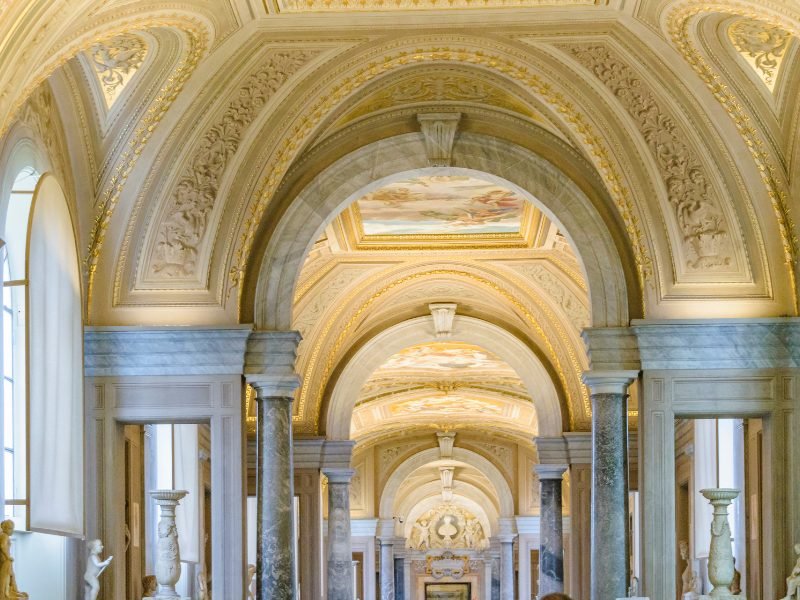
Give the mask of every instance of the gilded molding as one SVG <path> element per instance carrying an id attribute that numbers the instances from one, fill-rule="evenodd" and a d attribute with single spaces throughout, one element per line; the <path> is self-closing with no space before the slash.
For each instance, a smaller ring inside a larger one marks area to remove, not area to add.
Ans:
<path id="1" fill-rule="evenodd" d="M 488 8 L 519 8 L 545 6 L 553 7 L 564 6 L 591 6 L 605 4 L 604 0 L 277 0 L 279 11 L 284 13 L 378 11 L 417 10 L 436 10 L 465 8 L 469 9 Z"/>
<path id="2" fill-rule="evenodd" d="M 720 3 L 700 3 L 687 1 L 670 12 L 667 17 L 667 30 L 672 41 L 731 117 L 750 150 L 767 191 L 777 220 L 792 289 L 794 293 L 795 310 L 798 308 L 798 284 L 795 270 L 800 264 L 800 246 L 790 208 L 790 200 L 782 170 L 774 164 L 766 142 L 733 92 L 722 81 L 720 76 L 703 57 L 693 42 L 691 33 L 693 20 L 700 14 L 715 12 L 740 16 L 744 18 L 763 22 L 786 31 L 793 36 L 800 38 L 800 32 L 791 19 L 779 17 L 768 11 L 754 11 L 752 6 L 738 2 Z"/>

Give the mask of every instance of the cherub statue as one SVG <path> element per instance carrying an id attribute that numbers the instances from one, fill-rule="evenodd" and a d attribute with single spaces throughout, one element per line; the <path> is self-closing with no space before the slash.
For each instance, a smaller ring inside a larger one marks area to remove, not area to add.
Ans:
<path id="1" fill-rule="evenodd" d="M 18 591 L 13 568 L 13 563 L 14 559 L 11 555 L 11 537 L 14 531 L 14 522 L 11 520 L 4 520 L 0 525 L 0 600 L 13 600 L 28 599 L 28 594 Z"/>
<path id="2" fill-rule="evenodd" d="M 96 600 L 100 591 L 99 577 L 101 574 L 111 562 L 114 557 L 110 556 L 102 561 L 99 558 L 103 550 L 103 546 L 101 540 L 93 540 L 88 543 L 88 553 L 87 564 L 84 576 L 85 588 L 85 592 L 84 596 L 85 600 Z"/>
<path id="3" fill-rule="evenodd" d="M 247 596 L 247 600 L 256 600 L 256 566 L 251 564 L 247 565 L 247 579 L 246 584 Z"/>
<path id="4" fill-rule="evenodd" d="M 786 579 L 787 585 L 787 594 L 783 600 L 796 600 L 800 599 L 800 544 L 795 544 L 794 549 L 795 552 L 798 556 L 797 562 L 791 572 L 790 576 Z"/>
<path id="5" fill-rule="evenodd" d="M 148 598 L 156 596 L 157 588 L 157 580 L 155 575 L 147 575 L 142 578 L 143 597 Z"/>

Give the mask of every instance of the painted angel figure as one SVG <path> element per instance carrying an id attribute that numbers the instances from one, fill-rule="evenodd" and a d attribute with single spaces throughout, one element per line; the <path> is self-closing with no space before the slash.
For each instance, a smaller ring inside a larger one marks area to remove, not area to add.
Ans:
<path id="1" fill-rule="evenodd" d="M 112 555 L 101 561 L 99 557 L 103 550 L 103 546 L 101 540 L 94 540 L 89 542 L 88 547 L 89 552 L 87 560 L 87 566 L 84 576 L 85 588 L 85 592 L 84 596 L 85 600 L 96 600 L 100 591 L 99 577 L 113 559 Z"/>

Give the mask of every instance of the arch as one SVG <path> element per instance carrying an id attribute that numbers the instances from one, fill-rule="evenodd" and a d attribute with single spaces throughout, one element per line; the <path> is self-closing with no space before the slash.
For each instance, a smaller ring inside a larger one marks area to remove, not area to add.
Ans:
<path id="1" fill-rule="evenodd" d="M 628 301 L 624 270 L 609 229 L 605 226 L 601 212 L 575 183 L 551 163 L 535 153 L 510 142 L 486 135 L 464 132 L 459 135 L 453 149 L 452 167 L 428 167 L 422 133 L 414 133 L 401 135 L 368 144 L 333 163 L 306 186 L 287 209 L 267 244 L 256 285 L 254 312 L 256 326 L 265 329 L 285 330 L 291 327 L 294 288 L 307 252 L 327 223 L 346 206 L 366 191 L 406 177 L 447 173 L 475 174 L 509 187 L 529 197 L 561 228 L 576 250 L 589 286 L 593 326 L 625 326 L 628 321 Z"/>
<path id="2" fill-rule="evenodd" d="M 519 339 L 501 327 L 476 318 L 456 315 L 453 323 L 452 334 L 448 341 L 476 344 L 497 355 L 511 366 L 520 377 L 533 400 L 537 416 L 538 434 L 547 436 L 562 435 L 561 409 L 557 390 L 546 369 L 537 356 Z M 431 317 L 417 317 L 384 330 L 359 349 L 347 363 L 336 383 L 327 407 L 326 424 L 326 434 L 329 439 L 345 440 L 350 439 L 350 428 L 353 410 L 361 388 L 369 376 L 392 355 L 410 346 L 437 341 Z"/>
<path id="3" fill-rule="evenodd" d="M 380 495 L 379 508 L 379 519 L 391 519 L 397 493 L 405 479 L 413 472 L 429 463 L 440 460 L 440 451 L 438 447 L 421 451 L 409 457 L 396 468 L 389 477 Z M 489 480 L 496 492 L 499 503 L 499 517 L 514 517 L 514 500 L 509 484 L 496 466 L 487 459 L 473 451 L 462 448 L 454 447 L 451 460 L 467 463 L 483 473 Z"/>

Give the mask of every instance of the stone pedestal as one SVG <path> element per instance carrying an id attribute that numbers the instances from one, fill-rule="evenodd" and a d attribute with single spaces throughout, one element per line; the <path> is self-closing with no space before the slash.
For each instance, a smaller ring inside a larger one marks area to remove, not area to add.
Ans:
<path id="1" fill-rule="evenodd" d="M 638 371 L 592 371 L 584 374 L 583 381 L 591 391 L 592 411 L 592 468 L 591 517 L 591 600 L 609 600 L 626 597 L 627 591 L 629 548 L 628 521 L 627 438 L 627 388 L 638 375 Z"/>
<path id="2" fill-rule="evenodd" d="M 393 543 L 395 538 L 393 537 L 383 537 L 379 538 L 380 548 L 380 600 L 395 600 L 395 588 L 394 583 L 395 577 Z"/>
<path id="3" fill-rule="evenodd" d="M 256 582 L 258 600 L 289 600 L 296 597 L 295 581 L 294 528 L 293 506 L 294 500 L 291 412 L 292 396 L 269 396 L 255 384 L 257 393 L 258 414 L 257 502 L 257 569 Z"/>
<path id="4" fill-rule="evenodd" d="M 567 465 L 540 465 L 534 467 L 540 482 L 540 543 L 539 566 L 539 596 L 544 596 L 551 593 L 563 593 L 564 588 L 563 567 L 563 531 L 562 508 L 562 478 Z"/>
<path id="5" fill-rule="evenodd" d="M 733 581 L 735 573 L 730 529 L 728 517 L 728 507 L 739 494 L 739 490 L 724 488 L 710 488 L 701 490 L 701 494 L 713 505 L 713 519 L 711 525 L 711 540 L 709 552 L 708 567 L 709 580 L 714 586 L 708 597 L 712 598 L 743 598 L 743 596 L 735 596 L 731 593 L 730 586 Z"/>
<path id="6" fill-rule="evenodd" d="M 188 492 L 184 490 L 152 490 L 150 495 L 159 507 L 160 511 L 159 521 L 157 527 L 157 537 L 155 559 L 155 574 L 158 587 L 155 598 L 164 600 L 181 598 L 174 588 L 180 578 L 181 573 L 180 552 L 175 517 L 175 511 L 181 499 L 186 496 Z"/>
<path id="7" fill-rule="evenodd" d="M 353 600 L 354 596 L 353 579 L 353 567 L 351 541 L 350 506 L 350 484 L 354 471 L 350 469 L 324 469 L 323 473 L 328 478 L 328 519 L 327 560 L 327 600 Z"/>

